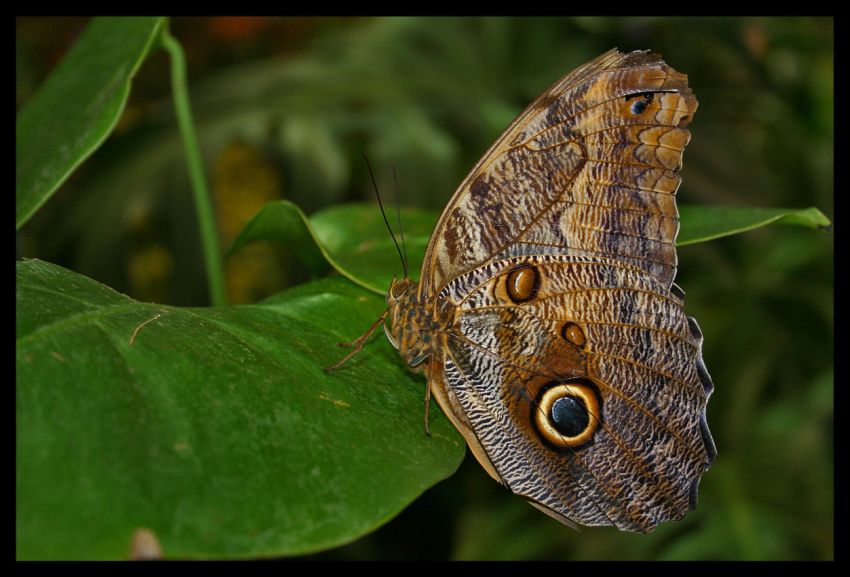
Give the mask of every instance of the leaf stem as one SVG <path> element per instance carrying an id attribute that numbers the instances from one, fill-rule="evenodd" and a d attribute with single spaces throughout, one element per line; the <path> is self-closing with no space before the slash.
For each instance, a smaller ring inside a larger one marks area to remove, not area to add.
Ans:
<path id="1" fill-rule="evenodd" d="M 185 150 L 188 169 L 200 231 L 211 303 L 214 307 L 226 305 L 226 298 L 221 253 L 214 214 L 207 185 L 192 116 L 189 99 L 185 57 L 179 42 L 169 33 L 167 26 L 162 29 L 161 41 L 162 47 L 168 52 L 171 59 L 171 77 L 175 111 Z"/>

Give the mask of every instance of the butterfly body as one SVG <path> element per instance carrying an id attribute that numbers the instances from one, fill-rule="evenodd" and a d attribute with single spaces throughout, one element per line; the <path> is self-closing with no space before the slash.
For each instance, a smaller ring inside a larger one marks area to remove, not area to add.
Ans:
<path id="1" fill-rule="evenodd" d="M 384 325 L 387 337 L 412 369 L 419 371 L 424 370 L 424 361 L 438 354 L 444 346 L 443 341 L 445 336 L 451 328 L 454 309 L 445 301 L 439 301 L 442 306 L 419 300 L 418 283 L 405 278 L 400 281 L 394 281 L 387 295 L 390 322 Z"/>
<path id="2" fill-rule="evenodd" d="M 426 372 L 429 389 L 489 474 L 543 511 L 568 524 L 613 525 L 621 529 L 646 532 L 667 519 L 678 519 L 695 506 L 697 485 L 716 453 L 705 419 L 705 407 L 713 386 L 701 358 L 702 336 L 695 321 L 684 314 L 684 293 L 674 285 L 678 218 L 674 195 L 679 185 L 682 152 L 691 135 L 685 128 L 698 106 L 685 77 L 667 66 L 658 55 L 610 51 L 561 79 L 534 102 L 505 131 L 456 191 L 435 227 L 418 281 L 395 280 L 388 294 L 388 337 L 411 367 Z"/>

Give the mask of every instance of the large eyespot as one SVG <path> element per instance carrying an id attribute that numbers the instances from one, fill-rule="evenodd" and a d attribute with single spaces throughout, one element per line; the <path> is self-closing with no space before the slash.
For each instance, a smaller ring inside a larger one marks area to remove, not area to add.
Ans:
<path id="1" fill-rule="evenodd" d="M 576 448 L 589 442 L 600 424 L 601 410 L 600 398 L 596 387 L 588 382 L 555 383 L 545 388 L 538 398 L 538 403 L 533 415 L 534 425 L 544 441 L 553 446 L 564 448 Z"/>

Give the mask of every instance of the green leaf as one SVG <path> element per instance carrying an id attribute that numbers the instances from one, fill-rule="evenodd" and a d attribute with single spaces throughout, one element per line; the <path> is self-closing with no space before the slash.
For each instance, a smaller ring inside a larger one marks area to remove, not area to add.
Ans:
<path id="1" fill-rule="evenodd" d="M 324 274 L 333 266 L 339 271 L 340 269 L 319 239 L 302 210 L 295 204 L 285 200 L 272 202 L 266 205 L 246 223 L 228 249 L 227 256 L 231 256 L 250 243 L 260 241 L 274 241 L 289 247 L 302 263 L 308 267 L 313 274 Z"/>
<path id="2" fill-rule="evenodd" d="M 377 205 L 364 203 L 334 206 L 316 213 L 309 219 L 317 235 L 327 247 L 329 252 L 340 265 L 362 279 L 381 294 L 385 295 L 393 277 L 401 278 L 403 274 L 399 254 L 387 229 Z M 413 278 L 418 278 L 430 235 L 437 221 L 438 213 L 422 209 L 402 208 L 400 212 L 404 242 L 403 250 L 408 260 L 409 275 Z M 388 218 L 396 231 L 396 237 L 402 242 L 395 223 L 394 215 L 390 213 Z"/>
<path id="3" fill-rule="evenodd" d="M 308 219 L 297 205 L 287 201 L 276 201 L 265 206 L 243 227 L 227 253 L 232 254 L 249 243 L 261 240 L 279 242 L 291 250 L 315 273 L 325 272 L 330 267 L 359 285 L 377 294 L 384 295 L 391 282 L 394 270 L 398 278 L 402 276 L 400 258 L 377 205 L 364 203 L 334 206 L 318 212 Z M 420 271 L 430 232 L 438 218 L 435 212 L 417 209 L 402 209 L 400 214 L 404 235 L 404 249 L 409 260 L 409 273 L 415 276 Z"/>
<path id="4" fill-rule="evenodd" d="M 775 223 L 801 226 L 811 228 L 826 228 L 831 225 L 830 221 L 818 208 L 794 209 L 746 207 L 679 205 L 681 228 L 676 245 L 683 246 L 744 232 Z"/>
<path id="5" fill-rule="evenodd" d="M 206 558 L 291 555 L 321 550 L 353 540 L 389 520 L 426 489 L 454 472 L 464 454 L 464 442 L 440 412 L 432 409 L 431 438 L 423 433 L 424 379 L 414 377 L 385 339 L 376 337 L 341 369 L 328 376 L 321 370 L 345 355 L 336 342 L 356 338 L 384 309 L 383 301 L 337 277 L 299 286 L 256 305 L 201 309 L 179 308 L 136 302 L 90 279 L 48 263 L 32 260 L 17 262 L 16 425 L 16 553 L 20 559 L 126 558 L 133 530 L 143 527 L 155 533 L 167 558 Z"/>
<path id="6" fill-rule="evenodd" d="M 164 21 L 161 17 L 113 17 L 94 19 L 67 55 L 35 95 L 19 113 L 16 122 L 16 229 L 20 228 L 50 197 L 78 165 L 94 152 L 116 125 L 128 98 L 131 81 L 146 56 Z"/>

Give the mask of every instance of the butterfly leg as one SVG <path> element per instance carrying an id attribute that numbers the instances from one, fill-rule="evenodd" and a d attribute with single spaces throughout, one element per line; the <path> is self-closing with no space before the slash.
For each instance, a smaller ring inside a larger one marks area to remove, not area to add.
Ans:
<path id="1" fill-rule="evenodd" d="M 429 424 L 429 412 L 431 392 L 430 382 L 426 382 L 425 402 L 424 423 L 424 431 L 427 436 L 431 436 Z"/>
<path id="2" fill-rule="evenodd" d="M 351 347 L 352 349 L 347 355 L 334 365 L 324 368 L 324 372 L 328 374 L 338 369 L 362 349 L 365 343 L 368 339 L 375 331 L 377 327 L 384 323 L 385 319 L 389 312 L 388 308 L 361 336 L 351 343 L 339 343 L 340 346 Z"/>

